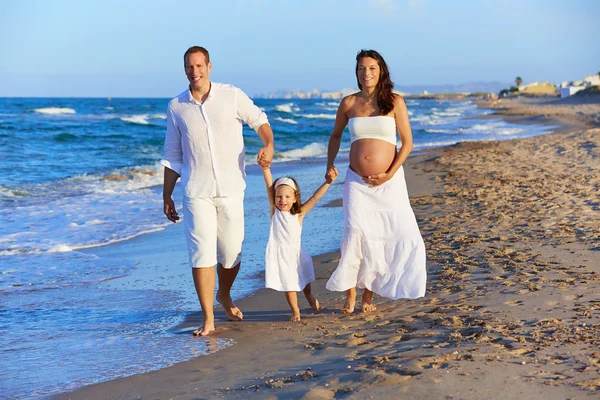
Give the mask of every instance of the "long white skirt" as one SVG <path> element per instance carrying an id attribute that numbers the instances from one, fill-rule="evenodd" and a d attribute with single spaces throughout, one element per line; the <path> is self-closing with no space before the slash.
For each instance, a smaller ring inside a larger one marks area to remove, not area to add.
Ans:
<path id="1" fill-rule="evenodd" d="M 426 285 L 426 258 L 425 247 L 409 200 L 403 168 L 401 166 L 392 179 L 377 187 L 370 188 L 357 173 L 348 169 L 344 186 L 343 202 L 344 218 L 344 234 L 341 245 L 341 257 L 338 266 L 327 283 L 326 288 L 333 291 L 345 291 L 354 287 L 368 289 L 381 296 L 395 300 L 401 298 L 416 298 L 424 296 Z"/>

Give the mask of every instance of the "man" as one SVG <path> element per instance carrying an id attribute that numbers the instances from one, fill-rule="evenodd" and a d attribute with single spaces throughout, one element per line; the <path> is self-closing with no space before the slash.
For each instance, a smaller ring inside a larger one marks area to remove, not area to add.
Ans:
<path id="1" fill-rule="evenodd" d="M 242 243 L 244 236 L 244 220 L 243 201 L 245 185 L 244 148 L 242 133 L 242 121 L 246 122 L 260 137 L 265 146 L 258 152 L 257 161 L 262 167 L 270 166 L 274 150 L 273 134 L 265 114 L 239 88 L 209 81 L 212 68 L 208 51 L 204 47 L 195 46 L 188 49 L 184 55 L 185 72 L 190 83 L 189 88 L 169 103 L 167 115 L 167 130 L 164 149 L 165 156 L 161 163 L 165 166 L 163 191 L 164 213 L 170 221 L 176 222 L 179 218 L 171 197 L 176 181 L 180 176 L 183 189 L 183 202 L 184 224 L 194 284 L 204 316 L 204 323 L 193 335 L 207 336 L 215 329 L 214 314 L 215 264 L 217 264 L 219 287 L 216 298 L 223 307 L 229 320 L 242 320 L 243 314 L 231 299 L 230 291 L 240 267 Z"/>

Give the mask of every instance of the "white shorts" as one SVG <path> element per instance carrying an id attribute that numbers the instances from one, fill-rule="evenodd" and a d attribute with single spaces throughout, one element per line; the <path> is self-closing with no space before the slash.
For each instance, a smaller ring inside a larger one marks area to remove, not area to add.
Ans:
<path id="1" fill-rule="evenodd" d="M 218 263 L 227 269 L 237 266 L 241 260 L 242 243 L 244 239 L 244 211 L 243 204 L 244 194 L 238 196 L 198 198 L 191 198 L 184 196 L 183 203 L 184 223 L 190 262 L 192 268 L 202 268 L 213 267 Z"/>

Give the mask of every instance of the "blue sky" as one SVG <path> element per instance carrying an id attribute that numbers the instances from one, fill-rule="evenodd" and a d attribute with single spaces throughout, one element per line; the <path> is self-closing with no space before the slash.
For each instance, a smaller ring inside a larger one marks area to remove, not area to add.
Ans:
<path id="1" fill-rule="evenodd" d="M 460 83 L 479 81 L 512 82 L 518 74 L 527 82 L 535 80 L 556 82 L 579 79 L 600 71 L 600 53 L 598 49 L 600 0 L 383 0 L 221 1 L 37 0 L 5 0 L 0 2 L 0 96 L 99 97 L 173 97 L 188 85 L 183 70 L 182 54 L 191 45 L 203 45 L 210 51 L 213 64 L 212 80 L 236 84 L 251 95 L 283 89 L 332 90 L 355 86 L 354 57 L 361 48 L 375 48 L 386 58 L 397 86 Z"/>

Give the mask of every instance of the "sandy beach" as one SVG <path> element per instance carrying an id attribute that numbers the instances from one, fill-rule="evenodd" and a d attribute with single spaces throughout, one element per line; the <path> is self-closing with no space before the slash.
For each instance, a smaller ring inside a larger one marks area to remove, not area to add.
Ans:
<path id="1" fill-rule="evenodd" d="M 427 249 L 428 286 L 424 299 L 391 301 L 376 297 L 377 311 L 370 313 L 341 314 L 344 294 L 328 292 L 324 287 L 340 256 L 337 252 L 314 257 L 317 279 L 313 287 L 324 309 L 314 313 L 302 297 L 302 323 L 291 323 L 284 294 L 265 289 L 237 302 L 246 317 L 243 322 L 228 322 L 217 308 L 217 329 L 212 337 L 189 340 L 233 339 L 236 344 L 214 353 L 153 372 L 89 386 L 53 397 L 59 399 L 214 399 L 335 399 L 594 399 L 600 396 L 600 172 L 600 101 L 570 99 L 504 100 L 496 106 L 497 113 L 484 118 L 503 118 L 516 123 L 543 123 L 558 127 L 553 134 L 502 142 L 465 142 L 408 158 L 405 168 L 410 196 Z M 177 226 L 110 247 L 113 253 L 136 254 L 139 263 L 182 264 L 187 260 L 184 243 L 165 254 L 160 244 L 181 233 L 181 226 Z M 201 322 L 201 313 L 193 314 L 173 332 L 188 336 Z M 339 208 L 339 200 L 326 205 Z"/>

